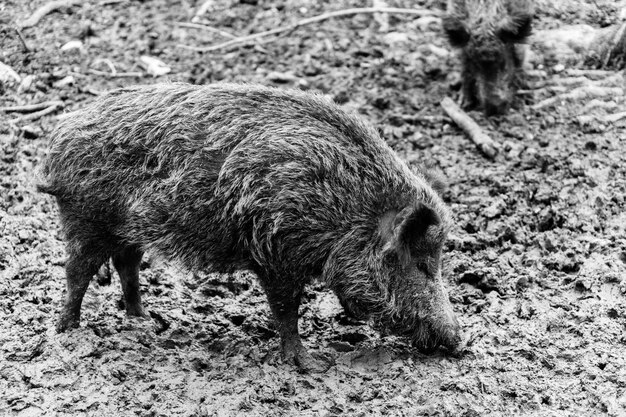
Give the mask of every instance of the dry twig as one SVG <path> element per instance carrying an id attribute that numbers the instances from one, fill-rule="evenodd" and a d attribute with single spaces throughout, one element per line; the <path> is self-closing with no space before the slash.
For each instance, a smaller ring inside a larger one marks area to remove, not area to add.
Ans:
<path id="1" fill-rule="evenodd" d="M 612 114 L 604 115 L 584 115 L 578 116 L 578 120 L 579 124 L 584 125 L 590 124 L 595 121 L 605 123 L 615 123 L 623 119 L 626 119 L 626 112 L 620 112 Z"/>
<path id="2" fill-rule="evenodd" d="M 606 101 L 598 99 L 593 99 L 584 105 L 583 111 L 590 112 L 596 110 L 600 110 L 613 111 L 620 106 L 619 104 L 612 100 Z"/>
<path id="3" fill-rule="evenodd" d="M 62 120 L 73 117 L 80 113 L 81 110 L 74 110 L 74 111 L 63 113 L 60 114 L 56 116 L 57 121 L 58 120 Z M 94 94 L 94 95 L 98 95 L 102 94 L 98 92 L 98 94 Z"/>
<path id="4" fill-rule="evenodd" d="M 95 64 L 103 63 L 110 69 L 111 73 L 115 75 L 117 73 L 117 69 L 116 69 L 114 64 L 113 63 L 110 59 L 104 58 L 105 59 L 99 58 L 101 59 L 97 59 L 94 63 Z"/>
<path id="5" fill-rule="evenodd" d="M 621 112 L 603 116 L 603 121 L 614 123 L 620 120 L 625 119 L 626 119 L 626 111 L 622 112 Z"/>
<path id="6" fill-rule="evenodd" d="M 17 123 L 25 121 L 35 120 L 40 118 L 55 111 L 63 106 L 63 102 L 56 102 L 56 103 L 42 110 L 14 119 L 9 122 L 13 123 Z"/>
<path id="7" fill-rule="evenodd" d="M 127 2 L 129 0 L 103 0 L 98 3 L 99 6 L 104 6 L 116 4 L 123 3 Z"/>
<path id="8" fill-rule="evenodd" d="M 46 102 L 24 105 L 5 107 L 1 107 L 0 111 L 8 113 L 11 112 L 17 112 L 26 113 L 35 111 L 47 108 L 53 106 L 63 106 L 64 103 L 61 101 L 48 101 Z"/>
<path id="9" fill-rule="evenodd" d="M 17 27 L 15 27 L 15 32 L 16 32 L 25 52 L 30 52 L 31 50 L 27 44 L 20 29 Z"/>
<path id="10" fill-rule="evenodd" d="M 443 109 L 454 122 L 463 130 L 482 152 L 486 156 L 491 159 L 495 157 L 498 151 L 497 144 L 486 134 L 482 130 L 478 124 L 466 113 L 450 98 L 446 97 L 440 103 Z"/>
<path id="11" fill-rule="evenodd" d="M 176 25 L 183 27 L 203 30 L 218 34 L 225 37 L 236 40 L 237 36 L 225 31 L 206 25 L 202 24 L 185 22 L 177 22 Z"/>
<path id="12" fill-rule="evenodd" d="M 236 38 L 223 43 L 207 47 L 196 47 L 187 45 L 179 44 L 179 47 L 199 52 L 209 52 L 252 43 L 261 38 L 264 37 L 290 31 L 302 26 L 315 23 L 332 18 L 357 14 L 374 13 L 385 13 L 410 14 L 422 16 L 435 15 L 439 13 L 428 10 L 393 8 L 378 8 L 372 7 L 370 8 L 355 8 L 336 11 L 327 13 L 298 21 L 291 25 Z"/>
<path id="13" fill-rule="evenodd" d="M 556 94 L 561 94 L 570 91 L 571 87 L 562 86 L 554 85 L 549 85 L 549 86 L 538 88 L 518 90 L 517 94 L 521 95 L 525 95 L 540 96 L 548 93 L 553 95 Z"/>
<path id="14" fill-rule="evenodd" d="M 559 78 L 555 80 L 551 79 L 552 80 L 543 80 L 533 83 L 532 84 L 532 89 L 537 89 L 546 87 L 559 86 L 571 86 L 589 83 L 590 81 L 589 79 L 583 76 L 576 77 L 567 77 Z"/>
<path id="15" fill-rule="evenodd" d="M 573 68 L 565 70 L 565 74 L 569 76 L 582 76 L 593 79 L 604 78 L 615 74 L 615 71 L 596 69 L 580 69 Z"/>
<path id="16" fill-rule="evenodd" d="M 101 71 L 94 69 L 91 68 L 87 71 L 95 75 L 102 76 L 110 78 L 117 78 L 138 77 L 143 77 L 145 73 L 141 72 L 109 72 Z"/>
<path id="17" fill-rule="evenodd" d="M 421 123 L 428 124 L 440 124 L 447 120 L 446 116 L 440 115 L 417 115 L 401 114 L 397 114 L 392 117 L 398 118 L 405 122 L 413 124 Z"/>
<path id="18" fill-rule="evenodd" d="M 573 100 L 579 100 L 589 98 L 606 97 L 610 97 L 610 98 L 623 96 L 624 90 L 619 87 L 604 87 L 596 85 L 588 85 L 579 87 L 569 92 L 545 99 L 533 105 L 532 108 L 536 110 L 547 107 L 559 102 Z"/>
<path id="19" fill-rule="evenodd" d="M 379 32 L 384 33 L 388 32 L 390 27 L 388 14 L 384 13 L 375 13 L 373 17 L 379 25 Z M 384 0 L 373 0 L 372 5 L 376 8 L 384 8 L 388 6 Z"/>
<path id="20" fill-rule="evenodd" d="M 194 15 L 192 21 L 194 21 L 199 18 L 213 8 L 214 4 L 214 0 L 207 0 L 200 6 Z"/>
<path id="21" fill-rule="evenodd" d="M 48 3 L 42 6 L 33 13 L 30 17 L 18 24 L 19 28 L 28 28 L 36 25 L 43 17 L 52 12 L 58 9 L 72 6 L 76 4 L 80 3 L 81 0 L 56 0 Z"/>

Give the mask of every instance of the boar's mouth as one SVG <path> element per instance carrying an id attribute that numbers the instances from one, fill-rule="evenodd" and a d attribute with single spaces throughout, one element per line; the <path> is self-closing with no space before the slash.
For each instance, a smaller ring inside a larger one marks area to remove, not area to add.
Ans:
<path id="1" fill-rule="evenodd" d="M 421 352 L 427 354 L 432 353 L 440 347 L 444 347 L 451 352 L 455 352 L 461 343 L 461 338 L 459 335 L 443 331 L 433 332 L 435 331 L 430 330 L 426 339 L 418 339 L 412 338 L 411 340 L 414 347 Z"/>
<path id="2" fill-rule="evenodd" d="M 439 327 L 426 320 L 422 320 L 417 323 L 412 323 L 412 328 L 408 329 L 399 322 L 382 324 L 378 327 L 396 335 L 404 337 L 408 339 L 413 347 L 422 353 L 427 354 L 434 353 L 439 347 L 443 347 L 451 352 L 455 352 L 461 344 L 462 339 L 460 334 L 451 329 Z"/>

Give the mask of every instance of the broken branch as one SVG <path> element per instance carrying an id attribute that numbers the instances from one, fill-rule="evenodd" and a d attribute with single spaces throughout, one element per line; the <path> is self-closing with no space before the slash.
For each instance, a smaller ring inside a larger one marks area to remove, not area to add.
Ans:
<path id="1" fill-rule="evenodd" d="M 604 78 L 615 74 L 615 71 L 604 70 L 594 69 L 579 69 L 574 68 L 570 69 L 566 69 L 564 74 L 571 76 L 583 76 L 589 78 L 595 79 L 600 78 Z"/>
<path id="2" fill-rule="evenodd" d="M 466 113 L 450 98 L 446 97 L 440 103 L 442 107 L 449 117 L 463 130 L 482 152 L 486 156 L 491 159 L 495 157 L 498 151 L 497 144 L 486 134 L 482 130 L 478 124 Z"/>
<path id="3" fill-rule="evenodd" d="M 209 52 L 229 48 L 235 46 L 250 44 L 259 39 L 266 36 L 275 35 L 285 32 L 291 31 L 299 27 L 306 25 L 323 21 L 331 18 L 357 14 L 374 13 L 385 13 L 408 14 L 423 16 L 438 15 L 438 13 L 433 11 L 427 10 L 396 8 L 390 8 L 386 7 L 382 8 L 370 7 L 372 8 L 355 8 L 336 11 L 327 13 L 309 18 L 303 19 L 293 24 L 262 32 L 236 38 L 226 42 L 208 47 L 197 47 L 179 44 L 179 47 L 199 52 Z"/>
<path id="4" fill-rule="evenodd" d="M 536 110 L 544 108 L 559 102 L 573 100 L 579 100 L 588 98 L 609 97 L 622 97 L 625 91 L 619 87 L 605 87 L 594 85 L 588 85 L 586 86 L 578 87 L 568 93 L 562 94 L 545 99 L 531 107 Z"/>
<path id="5" fill-rule="evenodd" d="M 17 123 L 25 121 L 34 120 L 38 119 L 42 117 L 55 111 L 63 106 L 63 102 L 57 102 L 57 103 L 37 112 L 32 113 L 15 119 L 11 120 L 12 123 Z"/>
<path id="6" fill-rule="evenodd" d="M 80 0 L 57 0 L 48 3 L 42 6 L 38 9 L 27 19 L 17 24 L 21 28 L 28 28 L 36 25 L 43 17 L 52 12 L 61 8 L 69 7 L 74 5 L 80 3 Z"/>
<path id="7" fill-rule="evenodd" d="M 110 78 L 115 78 L 138 77 L 143 77 L 144 73 L 142 72 L 114 72 L 116 73 L 110 72 L 100 71 L 89 67 L 88 72 L 95 75 L 102 76 Z"/>
<path id="8" fill-rule="evenodd" d="M 615 123 L 623 119 L 626 119 L 626 112 L 620 112 L 612 114 L 604 115 L 584 115 L 578 116 L 578 122 L 582 125 L 586 125 L 592 123 L 593 121 L 605 123 Z"/>
<path id="9" fill-rule="evenodd" d="M 15 31 L 16 32 L 21 43 L 25 52 L 30 52 L 31 50 L 27 44 L 20 29 L 18 27 L 14 27 Z"/>
<path id="10" fill-rule="evenodd" d="M 196 23 L 182 22 L 178 22 L 176 23 L 179 27 L 183 27 L 203 30 L 218 34 L 224 37 L 236 40 L 237 36 L 225 31 L 206 25 Z"/>
<path id="11" fill-rule="evenodd" d="M 26 113 L 35 111 L 39 110 L 53 106 L 62 106 L 64 103 L 61 101 L 49 101 L 45 102 L 25 105 L 14 106 L 8 107 L 1 107 L 0 111 L 8 113 L 11 112 L 17 112 Z"/>

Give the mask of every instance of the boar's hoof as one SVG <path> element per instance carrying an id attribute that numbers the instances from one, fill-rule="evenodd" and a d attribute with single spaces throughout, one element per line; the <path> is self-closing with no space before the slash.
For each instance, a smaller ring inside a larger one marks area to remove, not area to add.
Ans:
<path id="1" fill-rule="evenodd" d="M 59 320 L 56 325 L 56 332 L 58 333 L 62 333 L 71 328 L 78 328 L 80 324 L 80 320 L 78 318 L 72 317 L 68 317 L 64 315 L 59 319 Z"/>
<path id="2" fill-rule="evenodd" d="M 141 306 L 134 305 L 128 305 L 126 309 L 126 315 L 130 317 L 147 318 L 150 316 L 149 315 L 145 313 L 145 312 Z"/>
<path id="3" fill-rule="evenodd" d="M 469 346 L 470 342 L 468 335 L 462 335 L 458 344 L 452 347 L 448 347 L 448 351 L 451 356 L 458 358 L 462 357 L 466 353 L 470 352 Z"/>
<path id="4" fill-rule="evenodd" d="M 315 355 L 318 357 L 314 357 L 301 345 L 300 345 L 291 349 L 283 349 L 283 358 L 284 362 L 297 366 L 302 373 L 325 373 L 333 364 L 332 358 L 322 355 Z"/>

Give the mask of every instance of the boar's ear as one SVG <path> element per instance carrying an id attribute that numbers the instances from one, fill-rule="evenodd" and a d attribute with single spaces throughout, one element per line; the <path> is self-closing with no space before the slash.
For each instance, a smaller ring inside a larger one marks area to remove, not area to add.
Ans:
<path id="1" fill-rule="evenodd" d="M 496 31 L 496 34 L 502 41 L 510 43 L 520 43 L 530 36 L 532 29 L 532 24 L 533 16 L 530 14 L 523 14 L 510 19 L 508 19 L 502 23 Z"/>
<path id="2" fill-rule="evenodd" d="M 442 20 L 443 28 L 450 42 L 453 47 L 461 47 L 465 46 L 468 42 L 470 38 L 470 34 L 469 30 L 465 24 L 458 18 L 450 15 L 446 15 Z"/>
<path id="3" fill-rule="evenodd" d="M 438 214 L 429 206 L 423 203 L 419 203 L 415 206 L 404 208 L 394 219 L 394 234 L 399 244 L 409 245 L 419 239 L 424 237 L 428 228 L 435 225 L 439 224 L 441 220 Z"/>
<path id="4" fill-rule="evenodd" d="M 422 174 L 434 190 L 442 197 L 448 189 L 448 185 L 443 174 L 440 170 L 433 168 L 422 169 Z"/>
<path id="5" fill-rule="evenodd" d="M 383 235 L 386 239 L 386 243 L 385 250 L 393 249 L 404 264 L 410 257 L 410 249 L 416 245 L 418 241 L 424 239 L 429 227 L 437 225 L 442 221 L 439 216 L 432 208 L 427 205 L 419 202 L 417 205 L 407 207 L 387 220 L 383 219 L 384 228 Z"/>

